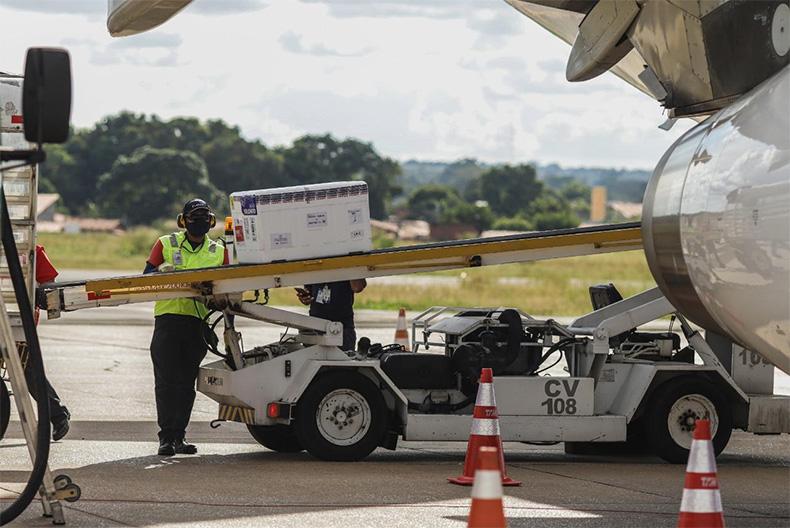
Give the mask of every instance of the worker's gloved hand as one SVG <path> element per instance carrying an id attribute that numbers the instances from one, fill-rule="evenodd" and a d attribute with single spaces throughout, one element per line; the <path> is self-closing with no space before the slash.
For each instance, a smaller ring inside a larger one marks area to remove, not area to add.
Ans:
<path id="1" fill-rule="evenodd" d="M 308 290 L 301 288 L 295 288 L 299 301 L 304 305 L 309 305 L 313 302 L 313 298 Z"/>
<path id="2" fill-rule="evenodd" d="M 174 265 L 166 262 L 162 264 L 156 269 L 160 272 L 167 272 L 174 271 L 175 269 Z"/>

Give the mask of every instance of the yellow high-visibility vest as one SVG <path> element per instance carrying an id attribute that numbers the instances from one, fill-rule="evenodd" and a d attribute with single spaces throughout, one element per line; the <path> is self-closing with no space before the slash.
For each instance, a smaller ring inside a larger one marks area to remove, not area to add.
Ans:
<path id="1" fill-rule="evenodd" d="M 211 239 L 206 235 L 203 243 L 194 250 L 186 237 L 186 233 L 182 231 L 160 237 L 158 241 L 162 242 L 164 262 L 172 265 L 175 270 L 185 270 L 221 266 L 224 261 L 224 246 Z M 208 310 L 204 304 L 192 298 L 179 298 L 176 299 L 157 301 L 155 305 L 154 315 L 173 314 L 193 316 L 202 319 L 208 314 Z"/>

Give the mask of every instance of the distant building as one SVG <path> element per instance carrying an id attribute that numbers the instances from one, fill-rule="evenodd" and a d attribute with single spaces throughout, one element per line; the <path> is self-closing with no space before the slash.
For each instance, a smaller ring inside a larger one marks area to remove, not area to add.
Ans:
<path id="1" fill-rule="evenodd" d="M 374 233 L 379 233 L 390 236 L 394 238 L 397 238 L 399 230 L 399 225 L 394 222 L 389 222 L 372 219 L 371 218 L 370 223 L 371 227 Z"/>
<path id="2" fill-rule="evenodd" d="M 480 233 L 480 238 L 490 238 L 495 237 L 510 236 L 522 234 L 530 232 L 531 231 L 523 231 L 501 230 L 485 230 Z"/>
<path id="3" fill-rule="evenodd" d="M 125 227 L 120 219 L 92 218 L 73 217 L 56 212 L 56 205 L 60 198 L 59 194 L 49 193 L 40 193 L 37 198 L 37 231 L 44 233 L 69 233 L 94 232 L 118 234 L 125 231 Z"/>
<path id="4" fill-rule="evenodd" d="M 56 211 L 56 205 L 60 198 L 60 195 L 56 193 L 40 193 L 37 197 L 37 208 L 36 217 L 38 222 L 53 222 Z"/>
<path id="5" fill-rule="evenodd" d="M 398 233 L 398 238 L 402 240 L 426 240 L 430 239 L 432 232 L 432 228 L 428 222 L 421 220 L 405 220 L 400 223 Z"/>
<path id="6" fill-rule="evenodd" d="M 637 219 L 641 218 L 642 212 L 642 204 L 637 202 L 611 201 L 606 205 L 627 219 Z"/>
<path id="7" fill-rule="evenodd" d="M 590 222 L 595 223 L 599 223 L 604 221 L 606 217 L 607 191 L 606 187 L 602 186 L 594 186 L 591 191 L 590 218 Z"/>
<path id="8" fill-rule="evenodd" d="M 99 233 L 105 233 L 118 234 L 125 231 L 125 227 L 120 219 L 94 218 L 70 217 L 64 215 L 61 220 L 63 227 L 63 232 L 70 233 L 90 232 Z"/>
<path id="9" fill-rule="evenodd" d="M 475 226 L 470 224 L 462 224 L 436 224 L 431 226 L 430 231 L 430 235 L 433 240 L 441 241 L 448 240 L 454 240 L 466 238 L 470 236 L 476 237 L 479 232 Z"/>

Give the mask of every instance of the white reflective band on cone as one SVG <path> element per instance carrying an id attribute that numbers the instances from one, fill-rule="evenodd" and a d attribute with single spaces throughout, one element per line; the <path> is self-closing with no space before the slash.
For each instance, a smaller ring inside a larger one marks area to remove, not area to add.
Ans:
<path id="1" fill-rule="evenodd" d="M 497 419 L 485 419 L 475 418 L 472 425 L 471 432 L 472 435 L 485 436 L 499 436 L 500 434 L 499 423 Z"/>
<path id="2" fill-rule="evenodd" d="M 716 473 L 715 459 L 711 441 L 703 440 L 692 440 L 687 468 L 687 472 L 702 473 Z"/>
<path id="3" fill-rule="evenodd" d="M 720 494 L 718 489 L 713 490 L 691 489 L 684 489 L 680 509 L 681 512 L 692 513 L 718 513 L 723 511 Z"/>
<path id="4" fill-rule="evenodd" d="M 500 472 L 497 470 L 485 470 L 479 469 L 475 471 L 473 487 L 471 495 L 473 499 L 501 499 L 503 495 Z"/>
<path id="5" fill-rule="evenodd" d="M 481 383 L 479 386 L 478 392 L 476 400 L 476 406 L 484 406 L 491 407 L 496 406 L 495 397 L 493 387 L 493 385 L 489 383 Z"/>

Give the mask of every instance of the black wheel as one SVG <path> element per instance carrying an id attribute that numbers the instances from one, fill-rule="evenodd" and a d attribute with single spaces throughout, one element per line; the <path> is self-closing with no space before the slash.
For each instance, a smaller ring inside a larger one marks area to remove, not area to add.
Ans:
<path id="1" fill-rule="evenodd" d="M 356 372 L 331 372 L 318 378 L 308 387 L 298 403 L 295 427 L 297 438 L 309 453 L 320 459 L 334 461 L 354 461 L 363 459 L 381 443 L 387 427 L 387 409 L 379 388 L 368 378 Z"/>
<path id="2" fill-rule="evenodd" d="M 732 417 L 722 393 L 712 384 L 706 380 L 690 378 L 676 378 L 661 385 L 650 398 L 645 416 L 645 424 L 649 442 L 654 453 L 668 462 L 678 464 L 687 462 L 695 421 L 699 419 L 710 419 L 711 425 L 712 443 L 717 456 L 723 451 L 729 440 L 732 429 Z"/>
<path id="3" fill-rule="evenodd" d="M 72 480 L 69 476 L 64 474 L 61 474 L 54 477 L 53 482 L 56 489 L 61 489 L 66 487 L 67 485 L 72 484 Z"/>
<path id="4" fill-rule="evenodd" d="M 293 453 L 302 451 L 304 449 L 295 434 L 294 427 L 290 425 L 277 424 L 270 426 L 266 426 L 248 425 L 247 427 L 251 435 L 258 443 L 271 450 L 284 453 Z"/>
<path id="5" fill-rule="evenodd" d="M 10 396 L 4 379 L 0 378 L 0 440 L 4 437 L 9 424 L 11 407 Z"/>
<path id="6" fill-rule="evenodd" d="M 77 484 L 73 483 L 69 483 L 59 490 L 59 491 L 62 496 L 63 500 L 70 502 L 75 502 L 79 500 L 81 496 L 81 488 Z"/>

